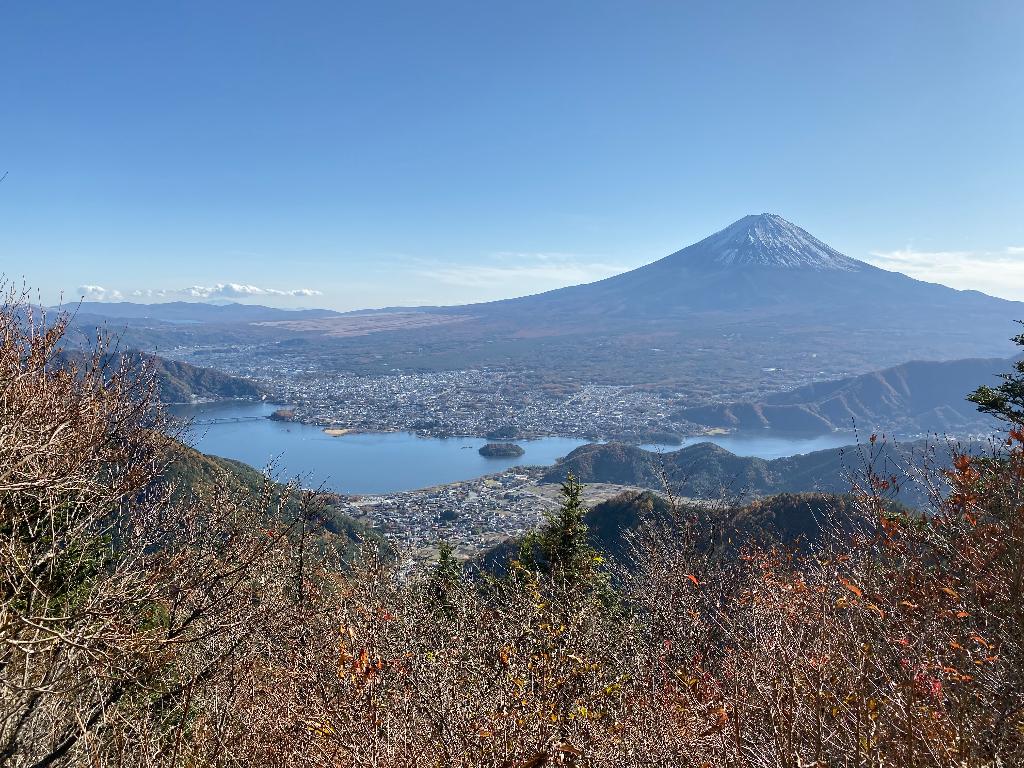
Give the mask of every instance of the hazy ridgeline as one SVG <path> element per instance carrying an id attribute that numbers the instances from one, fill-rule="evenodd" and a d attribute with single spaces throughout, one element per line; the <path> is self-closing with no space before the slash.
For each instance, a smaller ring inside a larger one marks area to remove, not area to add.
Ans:
<path id="1" fill-rule="evenodd" d="M 752 766 L 1010 766 L 1024 761 L 1024 440 L 1017 390 L 984 390 L 977 399 L 1016 428 L 985 458 L 954 454 L 952 469 L 932 471 L 936 493 L 927 517 L 895 508 L 887 501 L 899 477 L 880 476 L 869 464 L 846 498 L 818 506 L 816 533 L 793 546 L 722 523 L 762 513 L 650 502 L 613 559 L 592 547 L 577 484 L 566 482 L 562 507 L 510 557 L 500 575 L 468 574 L 445 551 L 434 570 L 407 578 L 373 555 L 343 565 L 324 543 L 317 497 L 268 481 L 247 488 L 225 480 L 184 485 L 169 468 L 189 454 L 167 432 L 151 369 L 114 366 L 103 345 L 71 369 L 56 360 L 66 320 L 42 319 L 14 292 L 0 314 L 0 764 L 14 766 Z"/>

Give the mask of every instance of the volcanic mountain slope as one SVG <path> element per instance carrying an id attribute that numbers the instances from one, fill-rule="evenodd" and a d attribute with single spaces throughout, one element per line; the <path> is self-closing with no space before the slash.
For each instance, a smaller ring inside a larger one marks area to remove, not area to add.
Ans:
<path id="1" fill-rule="evenodd" d="M 748 215 L 707 238 L 648 265 L 595 283 L 551 291 L 533 296 L 474 306 L 465 309 L 517 314 L 528 309 L 533 318 L 538 312 L 555 314 L 580 313 L 622 320 L 679 318 L 707 313 L 718 315 L 740 313 L 755 316 L 817 316 L 823 326 L 848 326 L 871 322 L 870 314 L 924 312 L 927 316 L 917 324 L 933 322 L 943 310 L 956 311 L 962 320 L 996 315 L 1002 324 L 1011 311 L 1024 309 L 1019 303 L 996 299 L 974 291 L 960 291 L 920 281 L 845 256 L 801 228 L 775 214 Z"/>
<path id="2" fill-rule="evenodd" d="M 775 392 L 821 378 L 861 373 L 918 359 L 942 360 L 1011 354 L 1015 319 L 1024 317 L 1024 304 L 923 282 L 847 257 L 799 227 L 772 213 L 745 217 L 705 239 L 646 266 L 601 281 L 503 301 L 421 310 L 469 318 L 466 322 L 418 331 L 376 335 L 344 346 L 353 359 L 373 352 L 384 366 L 430 369 L 484 365 L 545 371 L 563 379 L 681 388 L 697 402 L 726 391 Z"/>
<path id="3" fill-rule="evenodd" d="M 450 326 L 445 333 L 377 340 L 379 353 L 396 364 L 526 367 L 564 379 L 650 386 L 678 391 L 694 404 L 744 392 L 760 396 L 816 380 L 861 373 L 918 359 L 942 360 L 1011 354 L 1015 319 L 1024 317 L 1024 304 L 919 281 L 847 257 L 795 225 L 773 214 L 744 217 L 720 232 L 649 265 L 597 282 L 504 301 L 444 309 L 445 314 L 471 314 L 474 321 Z M 400 360 L 387 350 L 408 347 L 420 343 L 417 353 Z"/>

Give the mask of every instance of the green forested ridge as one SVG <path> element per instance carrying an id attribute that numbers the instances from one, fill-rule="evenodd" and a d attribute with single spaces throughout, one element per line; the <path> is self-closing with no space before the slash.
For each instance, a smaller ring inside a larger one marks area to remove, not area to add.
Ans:
<path id="1" fill-rule="evenodd" d="M 558 483 L 571 473 L 583 482 L 628 485 L 661 491 L 667 489 L 680 496 L 717 499 L 725 497 L 747 498 L 782 493 L 820 492 L 842 493 L 850 489 L 851 483 L 863 470 L 869 459 L 887 474 L 898 473 L 902 481 L 898 496 L 905 504 L 919 504 L 928 501 L 928 491 L 907 471 L 929 455 L 935 460 L 948 463 L 951 446 L 940 440 L 933 443 L 917 441 L 906 444 L 879 443 L 824 450 L 771 460 L 738 456 L 712 443 L 700 443 L 670 452 L 659 453 L 620 443 L 590 444 L 575 449 L 542 476 L 542 482 Z"/>
<path id="2" fill-rule="evenodd" d="M 630 568 L 631 539 L 643 526 L 654 522 L 659 525 L 686 525 L 699 518 L 706 527 L 700 545 L 725 557 L 733 557 L 740 548 L 755 543 L 781 542 L 787 545 L 803 547 L 820 544 L 822 533 L 834 524 L 851 531 L 855 528 L 856 499 L 848 493 L 780 493 L 739 505 L 723 504 L 704 504 L 670 499 L 652 491 L 625 491 L 590 508 L 582 518 L 589 546 L 625 568 Z M 479 558 L 478 565 L 484 572 L 503 572 L 522 549 L 524 541 L 510 540 L 491 549 Z M 887 502 L 887 508 L 891 514 L 915 515 L 897 502 Z"/>

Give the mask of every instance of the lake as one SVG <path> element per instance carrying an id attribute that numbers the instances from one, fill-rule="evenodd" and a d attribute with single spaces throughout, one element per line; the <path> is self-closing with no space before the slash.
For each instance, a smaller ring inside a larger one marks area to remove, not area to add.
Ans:
<path id="1" fill-rule="evenodd" d="M 299 476 L 304 485 L 353 494 L 373 494 L 399 492 L 476 478 L 518 465 L 549 465 L 588 440 L 554 437 L 516 441 L 526 452 L 519 458 L 483 458 L 477 450 L 488 441 L 480 437 L 424 438 L 408 432 L 350 434 L 338 437 L 328 435 L 318 426 L 273 421 L 265 418 L 281 406 L 272 403 L 226 402 L 174 407 L 173 412 L 177 417 L 193 419 L 189 442 L 203 453 L 239 460 L 263 470 L 273 461 L 275 476 L 285 480 Z M 744 434 L 687 438 L 683 444 L 711 441 L 739 455 L 774 458 L 851 444 L 851 435 L 838 433 L 807 438 L 760 434 Z M 648 450 L 672 451 L 679 446 L 647 445 Z"/>

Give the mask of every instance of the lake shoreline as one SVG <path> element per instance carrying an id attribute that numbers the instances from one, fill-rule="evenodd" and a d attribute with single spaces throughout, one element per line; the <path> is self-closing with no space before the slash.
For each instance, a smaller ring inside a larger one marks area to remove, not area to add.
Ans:
<path id="1" fill-rule="evenodd" d="M 416 490 L 467 481 L 517 466 L 548 467 L 580 446 L 608 441 L 573 436 L 546 436 L 517 440 L 525 455 L 516 457 L 483 457 L 478 450 L 492 440 L 476 436 L 433 437 L 406 431 L 372 431 L 329 424 L 317 425 L 266 418 L 283 407 L 279 403 L 234 401 L 225 403 L 201 404 L 178 409 L 194 425 L 188 439 L 202 452 L 240 461 L 255 467 L 273 466 L 278 477 L 296 479 L 305 487 L 319 487 L 344 495 L 374 495 Z M 631 443 L 649 451 L 668 453 L 699 442 L 713 442 L 735 454 L 769 459 L 856 443 L 853 434 L 836 434 L 814 438 L 785 438 L 767 434 L 690 435 L 678 445 Z"/>
<path id="2" fill-rule="evenodd" d="M 676 449 L 690 445 L 698 438 L 708 438 L 710 442 L 722 437 L 746 438 L 756 435 L 784 440 L 809 441 L 844 435 L 848 436 L 855 442 L 854 432 L 840 430 L 805 432 L 784 431 L 767 429 L 763 432 L 734 430 L 722 427 L 709 427 L 703 430 L 675 434 L 672 441 L 648 441 L 640 437 L 621 435 L 605 436 L 539 432 L 519 433 L 515 436 L 497 438 L 487 435 L 445 432 L 398 426 L 376 428 L 354 427 L 339 427 L 331 423 L 314 420 L 306 420 L 298 417 L 293 420 L 274 419 L 272 414 L 268 419 L 320 428 L 322 432 L 333 437 L 363 434 L 388 434 L 403 433 L 430 440 L 461 439 L 479 439 L 497 443 L 524 442 L 555 438 L 559 439 L 582 440 L 591 443 L 617 442 L 637 446 L 656 446 L 660 448 Z M 236 400 L 198 402 L 192 405 L 208 405 L 220 402 L 255 402 Z M 289 408 L 275 403 L 279 410 Z"/>

